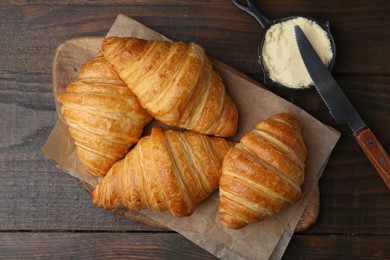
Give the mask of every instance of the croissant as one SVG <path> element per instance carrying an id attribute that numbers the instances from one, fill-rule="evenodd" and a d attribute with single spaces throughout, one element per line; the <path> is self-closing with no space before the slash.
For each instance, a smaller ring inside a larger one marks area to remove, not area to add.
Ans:
<path id="1" fill-rule="evenodd" d="M 305 163 L 307 152 L 301 133 L 300 125 L 294 117 L 284 112 L 273 116 L 267 120 L 261 121 L 256 125 L 255 129 L 244 135 L 240 142 L 230 149 L 223 160 L 222 173 L 220 180 L 220 202 L 219 207 L 221 223 L 229 228 L 236 229 L 242 228 L 248 224 L 258 222 L 267 216 L 277 213 L 290 203 L 296 203 L 301 197 L 301 186 L 304 180 Z"/>
<path id="2" fill-rule="evenodd" d="M 102 47 L 105 56 L 131 90 L 138 98 L 142 106 L 156 119 L 170 126 L 177 126 L 205 134 L 226 137 L 233 136 L 237 130 L 238 112 L 236 106 L 228 95 L 220 76 L 213 68 L 202 47 L 193 43 L 188 44 L 181 42 L 173 43 L 165 41 L 150 41 L 134 38 L 127 38 L 109 37 L 104 40 Z"/>
<path id="3" fill-rule="evenodd" d="M 67 86 L 66 91 L 58 96 L 58 100 L 63 104 L 61 111 L 68 125 L 71 136 L 74 140 L 77 148 L 77 153 L 80 161 L 86 170 L 91 174 L 95 176 L 104 176 L 110 167 L 118 160 L 124 157 L 127 153 L 130 147 L 138 141 L 142 133 L 144 126 L 152 119 L 139 103 L 136 97 L 120 79 L 109 63 L 105 59 L 103 56 L 99 56 L 82 66 L 80 74 L 76 80 Z"/>
<path id="4" fill-rule="evenodd" d="M 169 210 L 173 216 L 178 217 L 188 216 L 193 213 L 197 204 L 208 197 L 218 187 L 223 157 L 233 144 L 225 139 L 217 137 L 211 137 L 191 131 L 181 132 L 171 130 L 163 131 L 159 126 L 152 129 L 151 135 L 141 138 L 135 147 L 121 160 L 114 164 L 103 179 L 94 189 L 92 195 L 93 202 L 100 207 L 111 210 L 125 207 L 132 210 L 137 210 L 148 208 L 158 211 L 164 211 Z"/>

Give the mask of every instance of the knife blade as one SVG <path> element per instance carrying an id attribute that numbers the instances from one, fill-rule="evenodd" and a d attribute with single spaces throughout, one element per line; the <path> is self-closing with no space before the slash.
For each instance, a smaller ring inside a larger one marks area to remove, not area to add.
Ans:
<path id="1" fill-rule="evenodd" d="M 340 123 L 347 123 L 353 131 L 353 134 L 358 143 L 363 150 L 370 161 L 374 166 L 381 177 L 390 190 L 390 157 L 379 142 L 372 132 L 366 125 L 328 70 L 323 63 L 299 26 L 295 26 L 294 29 L 298 48 L 304 64 L 316 88 L 329 110 L 334 119 Z"/>

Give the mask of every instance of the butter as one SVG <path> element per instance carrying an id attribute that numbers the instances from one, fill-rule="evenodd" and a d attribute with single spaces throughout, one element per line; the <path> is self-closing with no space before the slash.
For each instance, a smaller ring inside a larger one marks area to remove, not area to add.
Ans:
<path id="1" fill-rule="evenodd" d="M 315 22 L 302 17 L 293 19 L 273 25 L 267 30 L 263 45 L 262 54 L 262 62 L 269 75 L 272 80 L 290 88 L 301 88 L 309 86 L 313 83 L 306 69 L 299 52 L 295 37 L 294 28 L 295 25 L 299 25 L 314 48 L 324 64 L 328 66 L 333 56 L 330 40 L 326 31 L 324 30 Z"/>

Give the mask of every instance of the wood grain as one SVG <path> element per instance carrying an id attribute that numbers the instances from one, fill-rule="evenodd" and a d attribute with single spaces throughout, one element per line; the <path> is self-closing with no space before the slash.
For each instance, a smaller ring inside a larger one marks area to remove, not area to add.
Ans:
<path id="1" fill-rule="evenodd" d="M 379 142 L 375 136 L 369 128 L 365 127 L 365 128 L 361 129 L 357 132 L 354 135 L 358 143 L 380 176 L 390 190 L 390 157 Z"/>
<path id="2" fill-rule="evenodd" d="M 6 36 L 0 43 L 1 52 L 0 57 L 7 66 L 6 71 L 12 73 L 21 72 L 48 73 L 50 69 L 50 55 L 62 41 L 75 37 L 105 35 L 118 13 L 122 13 L 133 18 L 175 40 L 194 41 L 203 46 L 206 52 L 230 65 L 248 73 L 259 73 L 260 69 L 257 63 L 257 47 L 259 38 L 262 31 L 253 18 L 237 8 L 229 1 L 223 0 L 191 2 L 185 1 L 144 1 L 133 2 L 117 1 L 109 5 L 103 1 L 4 1 L 0 10 L 0 20 L 5 21 L 0 27 L 0 34 Z M 390 35 L 387 29 L 390 25 L 390 7 L 386 1 L 342 1 L 334 0 L 319 3 L 315 1 L 279 1 L 265 0 L 256 2 L 270 18 L 296 13 L 301 13 L 330 20 L 338 51 L 335 72 L 339 74 L 390 75 L 390 69 L 390 51 L 384 39 L 388 39 Z M 349 8 L 339 8 L 345 5 Z"/>
<path id="3" fill-rule="evenodd" d="M 218 259 L 209 253 L 190 242 L 179 234 L 172 233 L 58 233 L 1 233 L 0 240 L 0 259 L 17 258 L 28 258 L 32 256 L 41 259 L 65 258 L 90 259 L 156 259 Z M 390 236 L 367 236 L 327 235 L 319 236 L 295 235 L 292 240 L 282 259 L 389 259 L 390 255 Z"/>
<path id="4" fill-rule="evenodd" d="M 129 231 L 133 230 L 154 231 L 162 230 L 155 227 L 151 227 L 119 216 L 98 208 L 93 205 L 89 196 L 85 191 L 81 189 L 79 184 L 74 178 L 58 172 L 50 172 L 49 168 L 55 168 L 53 163 L 46 160 L 40 159 L 44 162 L 41 169 L 31 169 L 29 170 L 23 169 L 18 173 L 16 167 L 12 173 L 1 169 L 2 180 L 0 184 L 0 194 L 4 194 L 0 197 L 0 231 L 19 230 L 23 231 L 42 230 L 55 230 L 88 231 L 98 230 L 103 231 Z M 40 160 L 36 159 L 32 162 L 38 164 Z"/>
<path id="5" fill-rule="evenodd" d="M 216 259 L 216 258 L 180 235 L 175 233 L 1 233 L 0 240 L 0 259 L 14 259 L 29 258 L 33 256 L 40 259 L 136 259 Z"/>
<path id="6" fill-rule="evenodd" d="M 390 259 L 390 236 L 362 236 L 358 237 L 353 235 L 336 235 L 311 236 L 310 237 L 303 235 L 298 235 L 294 236 L 285 253 L 283 258 L 284 260 L 291 259 L 369 259 Z"/>

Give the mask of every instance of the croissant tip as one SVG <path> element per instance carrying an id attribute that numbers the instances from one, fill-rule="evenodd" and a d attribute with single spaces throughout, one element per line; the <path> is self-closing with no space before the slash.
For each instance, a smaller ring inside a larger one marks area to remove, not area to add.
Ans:
<path id="1" fill-rule="evenodd" d="M 95 193 L 95 189 L 94 189 L 91 194 L 91 197 L 92 203 L 99 207 L 101 206 L 98 204 L 97 194 Z"/>
<path id="2" fill-rule="evenodd" d="M 103 46 L 109 42 L 113 40 L 113 37 L 109 36 L 107 37 L 105 37 L 102 43 Z"/>
<path id="3" fill-rule="evenodd" d="M 109 37 L 105 37 L 102 43 L 102 50 L 104 51 L 105 46 L 108 45 L 112 44 L 114 42 L 119 40 L 120 39 L 122 38 L 111 36 L 107 36 Z"/>
<path id="4" fill-rule="evenodd" d="M 246 223 L 244 224 L 230 223 L 232 222 L 225 221 L 221 219 L 221 221 L 220 221 L 223 226 L 230 229 L 234 230 L 238 230 L 243 228 L 248 225 Z"/>

